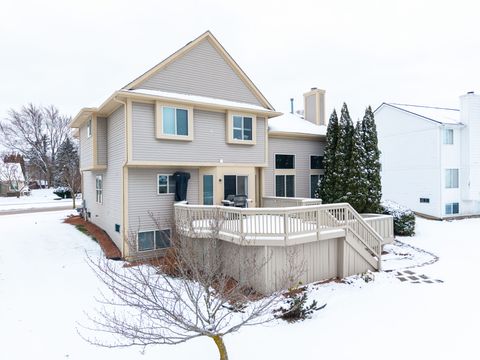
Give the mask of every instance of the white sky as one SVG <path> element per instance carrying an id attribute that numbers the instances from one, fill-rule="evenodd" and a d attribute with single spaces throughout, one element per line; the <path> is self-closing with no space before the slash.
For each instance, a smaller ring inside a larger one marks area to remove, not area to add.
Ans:
<path id="1" fill-rule="evenodd" d="M 0 0 L 0 118 L 4 118 L 9 108 L 17 108 L 29 102 L 46 105 L 55 104 L 62 112 L 74 116 L 81 107 L 99 105 L 109 95 L 208 29 L 214 34 L 274 106 L 281 111 L 289 111 L 289 98 L 294 96 L 296 109 L 303 108 L 302 94 L 312 86 L 327 90 L 327 117 L 334 106 L 338 110 L 344 101 L 348 103 L 353 120 L 362 117 L 366 105 L 377 106 L 384 101 L 454 107 L 458 107 L 458 96 L 468 91 L 480 89 L 480 40 L 478 29 L 480 3 L 475 1 L 367 0 L 294 1 L 228 0 L 177 1 L 113 0 L 52 1 Z"/>

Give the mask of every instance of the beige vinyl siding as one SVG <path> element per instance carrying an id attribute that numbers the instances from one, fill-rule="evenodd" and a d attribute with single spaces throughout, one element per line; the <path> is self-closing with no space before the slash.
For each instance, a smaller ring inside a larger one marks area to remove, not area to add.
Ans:
<path id="1" fill-rule="evenodd" d="M 79 131 L 80 153 L 80 169 L 88 168 L 93 166 L 93 136 L 88 137 L 87 132 L 87 126 L 88 120 L 80 127 Z"/>
<path id="2" fill-rule="evenodd" d="M 316 95 L 314 92 L 313 94 L 306 97 L 305 100 L 305 112 L 306 120 L 312 122 L 312 123 L 316 123 Z"/>
<path id="3" fill-rule="evenodd" d="M 187 196 L 187 201 L 191 204 L 199 204 L 199 182 L 198 169 L 167 169 L 163 168 L 153 169 L 144 169 L 130 168 L 128 172 L 128 205 L 129 237 L 140 231 L 146 231 L 156 229 L 157 225 L 148 212 L 151 211 L 161 228 L 172 228 L 174 217 L 174 194 L 157 194 L 157 174 L 172 174 L 178 171 L 184 171 L 190 173 L 190 179 L 188 183 Z"/>
<path id="4" fill-rule="evenodd" d="M 206 39 L 181 57 L 135 87 L 137 89 L 146 89 L 196 95 L 261 105 L 259 101 L 231 67 L 211 44 L 207 39 Z"/>
<path id="5" fill-rule="evenodd" d="M 132 138 L 132 155 L 134 161 L 168 161 L 210 163 L 219 163 L 222 158 L 224 163 L 248 163 L 263 164 L 265 160 L 265 118 L 257 117 L 256 126 L 256 145 L 226 144 L 226 113 L 193 109 L 194 141 L 180 141 L 159 139 L 155 139 L 155 110 L 153 104 L 141 103 L 133 103 Z"/>
<path id="6" fill-rule="evenodd" d="M 84 191 L 83 195 L 86 202 L 87 211 L 91 213 L 90 221 L 102 228 L 112 239 L 121 250 L 124 243 L 121 238 L 121 233 L 115 232 L 115 224 L 122 225 L 122 204 L 121 199 L 122 193 L 121 189 L 122 181 L 122 168 L 125 156 L 124 142 L 125 137 L 124 128 L 124 108 L 122 105 L 107 118 L 107 140 L 108 166 L 105 171 L 87 171 L 83 172 L 83 187 Z M 103 175 L 103 203 L 97 205 L 95 195 L 95 175 Z"/>
<path id="7" fill-rule="evenodd" d="M 295 155 L 295 197 L 301 197 L 310 198 L 310 155 L 324 155 L 325 142 L 321 140 L 298 139 L 278 138 L 269 138 L 268 168 L 264 171 L 264 196 L 275 196 L 274 167 L 275 169 L 275 154 L 282 154 Z M 315 172 L 318 173 L 323 173 L 323 170 Z"/>
<path id="8" fill-rule="evenodd" d="M 97 165 L 107 165 L 107 119 L 99 117 L 97 119 Z"/>

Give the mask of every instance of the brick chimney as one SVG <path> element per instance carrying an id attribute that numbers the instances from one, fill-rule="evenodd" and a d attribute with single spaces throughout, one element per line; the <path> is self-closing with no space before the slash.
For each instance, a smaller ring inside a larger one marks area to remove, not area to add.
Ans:
<path id="1" fill-rule="evenodd" d="M 304 94 L 304 116 L 306 120 L 318 125 L 326 125 L 325 112 L 325 90 L 314 88 L 310 88 L 312 89 Z"/>

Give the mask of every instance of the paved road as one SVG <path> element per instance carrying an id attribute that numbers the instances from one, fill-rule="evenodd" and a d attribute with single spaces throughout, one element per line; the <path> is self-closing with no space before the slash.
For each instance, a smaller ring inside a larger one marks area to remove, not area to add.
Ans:
<path id="1" fill-rule="evenodd" d="M 23 214 L 28 213 L 45 212 L 52 211 L 56 211 L 72 209 L 72 204 L 67 204 L 69 205 L 50 207 L 34 208 L 20 209 L 4 210 L 0 210 L 0 216 L 3 215 Z"/>

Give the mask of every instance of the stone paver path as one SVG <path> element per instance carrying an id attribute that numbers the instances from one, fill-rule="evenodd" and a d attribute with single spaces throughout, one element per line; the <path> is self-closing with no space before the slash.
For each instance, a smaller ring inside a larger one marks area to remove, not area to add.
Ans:
<path id="1" fill-rule="evenodd" d="M 434 279 L 430 278 L 426 275 L 422 274 L 418 274 L 410 270 L 404 270 L 400 271 L 396 271 L 395 274 L 396 278 L 402 282 L 417 283 L 427 283 L 431 284 L 436 283 L 443 283 L 443 281 L 438 279 Z"/>

